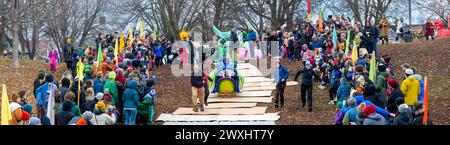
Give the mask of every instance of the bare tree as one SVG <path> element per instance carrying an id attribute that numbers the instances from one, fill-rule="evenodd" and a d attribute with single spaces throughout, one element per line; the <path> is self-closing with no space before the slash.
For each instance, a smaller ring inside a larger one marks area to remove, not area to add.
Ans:
<path id="1" fill-rule="evenodd" d="M 446 20 L 448 15 L 450 15 L 450 0 L 435 0 L 431 1 L 421 0 L 413 0 L 413 2 L 412 2 L 415 7 L 421 10 L 429 11 L 438 16 L 446 22 L 444 23 L 448 23 Z"/>

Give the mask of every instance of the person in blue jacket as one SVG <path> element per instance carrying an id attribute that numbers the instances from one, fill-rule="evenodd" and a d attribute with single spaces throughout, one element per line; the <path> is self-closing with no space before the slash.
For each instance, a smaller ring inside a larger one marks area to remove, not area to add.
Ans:
<path id="1" fill-rule="evenodd" d="M 284 105 L 284 92 L 289 73 L 288 69 L 286 66 L 282 65 L 282 62 L 278 61 L 276 64 L 276 68 L 278 68 L 278 74 L 277 72 L 275 81 L 277 82 L 276 89 L 275 107 L 276 108 L 281 107 L 281 109 Z"/>
<path id="2" fill-rule="evenodd" d="M 250 28 L 248 32 L 247 41 L 256 41 L 257 37 L 257 33 L 255 32 L 256 31 Z"/>
<path id="3" fill-rule="evenodd" d="M 337 92 L 337 96 L 338 102 L 342 102 L 348 98 L 350 96 L 351 82 L 353 78 L 353 75 L 351 74 L 347 74 L 345 78 L 345 80 L 338 88 Z"/>
<path id="4" fill-rule="evenodd" d="M 125 115 L 124 121 L 124 125 L 135 125 L 137 113 L 137 109 L 139 101 L 139 97 L 137 89 L 138 83 L 136 80 L 132 80 L 131 82 L 127 84 L 127 87 L 124 93 L 123 99 L 124 101 L 124 117 Z"/>
<path id="5" fill-rule="evenodd" d="M 364 99 L 364 96 L 360 95 L 359 95 L 353 98 L 355 98 L 356 99 L 357 105 L 358 106 L 362 103 L 364 102 L 366 105 L 366 106 L 370 106 L 371 105 L 375 106 L 376 110 L 376 112 L 387 118 L 392 117 L 396 116 L 394 115 L 396 114 L 391 113 L 388 111 L 382 108 L 376 106 L 371 102 Z M 344 105 L 342 108 L 342 110 L 345 114 L 350 108 L 349 105 L 345 104 Z"/>
<path id="6" fill-rule="evenodd" d="M 161 43 L 157 43 L 157 45 L 158 46 L 154 47 L 155 57 L 155 64 L 157 68 L 162 65 L 162 61 L 164 48 L 161 45 Z"/>

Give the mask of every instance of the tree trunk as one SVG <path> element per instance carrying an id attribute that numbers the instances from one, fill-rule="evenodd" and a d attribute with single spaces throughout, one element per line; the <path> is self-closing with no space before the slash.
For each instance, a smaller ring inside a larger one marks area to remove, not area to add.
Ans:
<path id="1" fill-rule="evenodd" d="M 2 53 L 1 55 L 3 55 L 3 52 L 6 48 L 4 48 L 4 42 L 5 36 L 4 38 L 5 34 L 5 28 L 3 24 L 3 20 L 0 25 L 0 53 Z"/>
<path id="2" fill-rule="evenodd" d="M 215 3 L 215 9 L 216 9 L 214 17 L 214 21 L 213 23 L 215 26 L 220 28 L 222 26 L 219 26 L 221 17 L 222 16 L 223 2 L 225 1 L 221 0 L 216 0 Z"/>
<path id="3" fill-rule="evenodd" d="M 19 21 L 19 4 L 20 0 L 14 0 L 13 3 L 13 10 L 12 19 L 13 37 L 13 51 L 12 68 L 14 69 L 18 69 L 20 68 L 19 59 Z"/>
<path id="4" fill-rule="evenodd" d="M 39 43 L 38 34 L 39 30 L 37 29 L 40 29 L 35 26 L 33 26 L 31 42 L 32 42 L 31 47 L 31 51 L 29 51 L 30 59 L 34 60 L 36 59 L 36 55 L 37 49 L 39 49 L 38 47 Z M 34 25 L 36 25 L 35 23 Z"/>

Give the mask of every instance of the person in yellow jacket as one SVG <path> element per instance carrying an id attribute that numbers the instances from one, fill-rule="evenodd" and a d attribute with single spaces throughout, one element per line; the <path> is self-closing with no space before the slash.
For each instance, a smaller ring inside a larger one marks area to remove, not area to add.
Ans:
<path id="1" fill-rule="evenodd" d="M 406 79 L 402 82 L 401 89 L 405 97 L 404 100 L 407 105 L 411 106 L 415 105 L 414 104 L 418 99 L 418 98 L 420 91 L 420 85 L 418 80 L 413 76 L 414 72 L 412 69 L 406 69 L 405 71 L 406 75 Z"/>

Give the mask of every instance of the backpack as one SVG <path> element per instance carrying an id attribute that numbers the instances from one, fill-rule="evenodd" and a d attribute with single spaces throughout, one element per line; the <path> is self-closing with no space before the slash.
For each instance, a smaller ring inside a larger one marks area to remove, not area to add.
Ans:
<path id="1" fill-rule="evenodd" d="M 343 112 L 341 108 L 340 110 L 336 112 L 335 119 L 335 124 L 338 125 L 343 125 L 343 119 L 345 114 Z"/>

